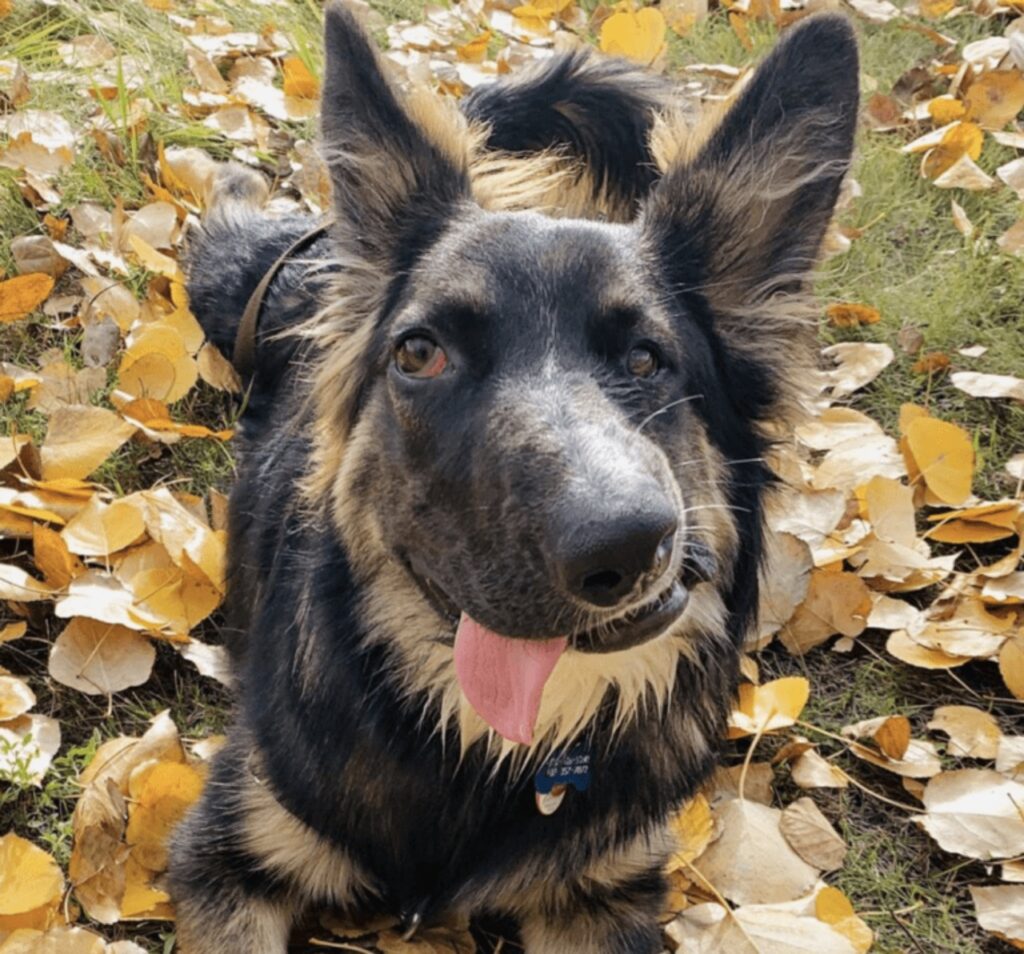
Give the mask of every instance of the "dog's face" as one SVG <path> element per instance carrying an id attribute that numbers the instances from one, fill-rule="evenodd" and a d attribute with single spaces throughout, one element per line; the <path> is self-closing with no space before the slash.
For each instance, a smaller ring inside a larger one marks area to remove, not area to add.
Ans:
<path id="1" fill-rule="evenodd" d="M 686 607 L 688 577 L 705 568 L 713 547 L 701 539 L 709 525 L 698 508 L 725 502 L 716 488 L 708 488 L 699 417 L 689 405 L 700 399 L 699 375 L 708 358 L 708 346 L 695 323 L 670 305 L 632 227 L 555 220 L 530 213 L 489 213 L 469 207 L 420 258 L 377 337 L 380 372 L 368 390 L 368 410 L 388 464 L 375 505 L 387 544 L 450 613 L 465 612 L 492 630 L 511 636 L 548 638 L 567 634 L 580 650 L 617 650 L 662 633 Z"/>
<path id="2" fill-rule="evenodd" d="M 462 613 L 503 636 L 548 640 L 563 636 L 583 651 L 615 651 L 657 637 L 685 613 L 691 588 L 711 578 L 725 588 L 737 567 L 737 521 L 752 482 L 762 481 L 763 423 L 780 417 L 790 386 L 785 367 L 806 344 L 809 328 L 799 320 L 805 287 L 849 157 L 856 101 L 856 73 L 845 28 L 832 19 L 780 45 L 694 161 L 670 168 L 631 225 L 552 219 L 534 213 L 489 213 L 475 204 L 458 148 L 402 108 L 365 40 L 341 8 L 329 9 L 323 131 L 335 185 L 339 255 L 352 275 L 347 307 L 366 311 L 356 334 L 362 352 L 324 407 L 343 433 L 367 434 L 343 508 L 368 514 L 388 557 L 403 563 L 437 610 L 456 619 Z"/>

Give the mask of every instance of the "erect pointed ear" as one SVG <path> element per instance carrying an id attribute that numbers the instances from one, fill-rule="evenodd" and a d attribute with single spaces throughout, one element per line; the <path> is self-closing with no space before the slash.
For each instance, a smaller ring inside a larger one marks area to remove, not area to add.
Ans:
<path id="1" fill-rule="evenodd" d="M 714 324 L 725 341 L 741 351 L 776 346 L 776 353 L 799 335 L 800 297 L 816 259 L 851 157 L 858 104 L 858 60 L 854 32 L 843 16 L 827 15 L 810 18 L 790 30 L 776 46 L 695 157 L 670 168 L 646 204 L 641 220 L 644 237 L 673 293 L 695 293 L 707 302 Z M 797 314 L 787 314 L 787 302 Z"/>
<path id="2" fill-rule="evenodd" d="M 331 176 L 337 233 L 343 253 L 390 274 L 399 250 L 423 245 L 423 232 L 438 230 L 455 204 L 470 195 L 464 154 L 460 155 L 459 126 L 449 121 L 442 105 L 403 99 L 388 79 L 376 49 L 350 9 L 338 0 L 332 0 L 325 9 L 325 76 L 322 100 L 322 135 L 324 154 Z"/>

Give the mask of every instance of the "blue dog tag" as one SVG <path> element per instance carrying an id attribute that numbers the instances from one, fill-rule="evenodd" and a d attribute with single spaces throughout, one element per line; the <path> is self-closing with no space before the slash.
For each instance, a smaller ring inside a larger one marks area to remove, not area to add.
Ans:
<path id="1" fill-rule="evenodd" d="M 591 755 L 589 749 L 582 745 L 578 745 L 566 752 L 553 755 L 546 761 L 535 776 L 535 798 L 538 810 L 545 815 L 553 814 L 561 804 L 570 785 L 581 792 L 587 790 L 590 784 L 591 774 Z"/>

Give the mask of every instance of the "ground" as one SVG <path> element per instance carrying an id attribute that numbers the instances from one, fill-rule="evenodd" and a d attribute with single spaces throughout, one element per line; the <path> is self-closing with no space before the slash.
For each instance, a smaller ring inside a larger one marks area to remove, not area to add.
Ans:
<path id="1" fill-rule="evenodd" d="M 918 160 L 899 151 L 915 131 L 875 132 L 861 130 L 853 173 L 862 193 L 839 217 L 854 238 L 849 249 L 825 262 L 818 285 L 822 302 L 864 302 L 880 310 L 881 321 L 850 330 L 821 323 L 823 339 L 883 342 L 892 345 L 897 359 L 875 382 L 848 402 L 896 432 L 901 403 L 916 402 L 969 431 L 978 459 L 974 491 L 991 500 L 1020 493 L 1003 465 L 1024 447 L 1024 403 L 977 400 L 950 386 L 946 368 L 923 374 L 912 367 L 924 352 L 952 356 L 968 345 L 988 347 L 982 359 L 955 359 L 962 368 L 1009 375 L 1024 367 L 1024 260 L 996 252 L 992 243 L 1020 217 L 1020 204 L 1007 189 L 979 192 L 940 190 L 918 173 Z M 124 85 L 102 103 L 112 137 L 82 135 L 73 164 L 60 175 L 50 215 L 62 220 L 83 200 L 132 209 L 147 200 L 145 176 L 153 171 L 157 147 L 200 146 L 217 159 L 230 156 L 233 144 L 179 106 L 191 81 L 178 32 L 168 29 L 165 4 L 92 0 L 51 4 L 15 0 L 13 12 L 0 20 L 0 60 L 18 59 L 32 77 L 30 108 L 59 111 L 78 131 L 95 113 L 96 99 L 67 91 L 59 45 L 106 24 L 119 56 L 135 56 L 146 65 L 142 91 Z M 108 696 L 88 696 L 47 678 L 47 657 L 63 621 L 33 609 L 29 635 L 0 647 L 0 665 L 26 677 L 37 698 L 36 711 L 58 718 L 64 744 L 40 787 L 0 782 L 0 832 L 13 831 L 48 849 L 65 869 L 72 847 L 71 815 L 80 790 L 78 776 L 101 742 L 120 734 L 140 734 L 154 715 L 167 707 L 184 736 L 198 739 L 223 731 L 229 719 L 229 694 L 160 642 L 155 672 L 145 685 Z M 815 793 L 817 802 L 851 847 L 844 866 L 828 880 L 845 892 L 876 935 L 874 950 L 977 954 L 1009 949 L 978 926 L 966 885 L 986 878 L 983 864 L 944 853 L 910 819 L 910 812 L 853 787 Z M 867 632 L 846 655 L 821 647 L 795 658 L 775 644 L 760 655 L 763 678 L 804 673 L 812 683 L 811 700 L 801 719 L 831 734 L 860 719 L 893 713 L 910 716 L 916 737 L 938 704 L 972 704 L 993 713 L 1008 734 L 1021 725 L 1022 703 L 1010 698 L 991 662 L 979 661 L 948 672 L 913 669 L 885 654 L 885 634 Z M 102 465 L 93 478 L 120 495 L 164 483 L 197 495 L 231 487 L 231 442 L 188 440 L 166 446 L 128 442 Z M 315 75 L 320 71 L 319 5 L 312 0 L 267 5 L 253 0 L 178 2 L 179 14 L 221 16 L 237 30 L 264 30 L 272 22 Z M 888 92 L 907 71 L 942 54 L 931 39 L 897 19 L 884 25 L 857 20 L 863 66 L 862 93 Z M 683 37 L 670 32 L 666 70 L 676 75 L 689 63 L 748 64 L 769 47 L 777 33 L 773 25 L 751 24 L 752 51 L 745 48 L 722 10 L 715 10 Z M 81 331 L 60 329 L 39 318 L 0 326 L 0 357 L 25 368 L 38 367 L 40 354 L 57 347 L 78 367 Z M 25 202 L 16 170 L 0 168 L 0 275 L 18 273 L 10 240 L 44 231 L 40 213 Z M 235 398 L 201 383 L 173 408 L 175 419 L 230 429 L 238 412 Z M 842 742 L 823 735 L 814 740 L 874 793 L 894 802 L 912 801 L 895 776 L 852 758 Z M 149 951 L 173 951 L 173 923 L 139 921 L 103 929 L 107 937 L 132 938 Z M 0 402 L 0 428 L 45 438 L 47 415 L 26 408 L 26 391 Z M 1007 21 L 968 14 L 931 24 L 962 44 L 1002 32 Z M 384 21 L 421 20 L 425 11 L 415 0 L 374 3 Z M 978 164 L 990 174 L 1017 152 L 988 140 Z M 140 128 L 129 118 L 130 98 L 142 95 L 159 106 Z M 953 226 L 950 198 L 958 200 L 977 231 L 968 239 Z M 313 121 L 276 123 L 294 140 L 315 138 Z M 904 329 L 919 330 L 924 346 L 910 355 L 902 348 Z M 0 541 L 3 557 L 16 559 L 27 550 L 23 540 Z M 128 274 L 128 284 L 142 296 L 150 277 L 139 267 Z M 802 793 L 785 779 L 776 788 L 779 805 Z M 272 148 L 253 157 L 272 173 L 279 162 Z M 731 743 L 729 761 L 741 761 L 750 741 Z M 78 292 L 73 268 L 56 291 Z M 203 625 L 203 636 L 216 643 L 216 616 Z M 758 757 L 780 746 L 771 739 Z"/>

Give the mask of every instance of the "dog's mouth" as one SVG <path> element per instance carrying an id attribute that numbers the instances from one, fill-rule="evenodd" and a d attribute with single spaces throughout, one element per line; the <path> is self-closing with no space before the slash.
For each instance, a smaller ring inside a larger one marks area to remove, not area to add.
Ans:
<path id="1" fill-rule="evenodd" d="M 567 647 L 585 653 L 608 653 L 627 650 L 661 636 L 682 616 L 688 604 L 692 585 L 711 576 L 714 564 L 708 553 L 699 558 L 687 560 L 678 576 L 658 594 L 620 616 L 590 628 L 546 639 L 509 637 L 487 627 L 459 609 L 454 600 L 432 579 L 416 571 L 409 560 L 403 561 L 426 598 L 441 615 L 453 624 L 454 636 L 440 636 L 438 641 L 453 646 L 456 675 L 463 693 L 480 717 L 505 738 L 523 744 L 531 744 L 545 685 Z"/>

